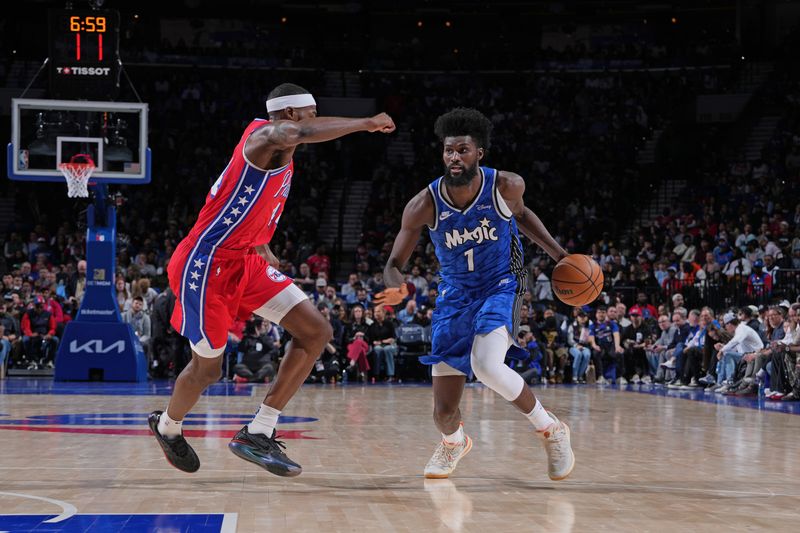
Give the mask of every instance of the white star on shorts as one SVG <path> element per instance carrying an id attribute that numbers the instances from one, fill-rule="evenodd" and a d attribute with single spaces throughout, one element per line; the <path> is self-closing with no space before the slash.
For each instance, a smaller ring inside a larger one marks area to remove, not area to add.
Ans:
<path id="1" fill-rule="evenodd" d="M 254 188 L 252 186 L 248 185 L 245 188 L 245 192 L 246 194 L 250 194 L 254 192 Z"/>
<path id="2" fill-rule="evenodd" d="M 238 204 L 243 206 L 247 204 L 249 201 L 246 197 L 242 196 L 238 198 Z"/>
<path id="3" fill-rule="evenodd" d="M 226 216 L 223 220 L 223 223 L 227 226 L 229 226 L 234 223 L 233 222 L 231 218 L 227 217 Z"/>
<path id="4" fill-rule="evenodd" d="M 200 259 L 196 259 L 198 260 L 194 260 L 195 269 L 196 268 L 202 268 L 204 264 L 204 262 Z"/>
<path id="5" fill-rule="evenodd" d="M 190 282 L 190 284 L 188 285 L 190 289 L 196 291 L 198 287 L 199 286 L 193 283 L 195 282 Z"/>
<path id="6" fill-rule="evenodd" d="M 192 271 L 190 275 L 191 275 L 192 279 L 195 280 L 199 279 L 200 275 L 197 271 Z"/>
<path id="7" fill-rule="evenodd" d="M 235 215 L 233 216 L 238 216 L 241 212 L 238 207 L 236 207 L 231 210 L 231 214 Z"/>

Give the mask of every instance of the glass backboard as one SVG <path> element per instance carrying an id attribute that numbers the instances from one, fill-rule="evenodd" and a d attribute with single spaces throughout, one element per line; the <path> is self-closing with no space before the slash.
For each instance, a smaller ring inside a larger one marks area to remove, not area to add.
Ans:
<path id="1" fill-rule="evenodd" d="M 12 99 L 12 139 L 8 147 L 8 175 L 10 179 L 28 181 L 65 181 L 58 164 L 68 162 L 75 154 L 90 154 L 97 167 L 92 176 L 92 182 L 124 184 L 144 184 L 150 181 L 150 151 L 147 145 L 148 105 L 143 103 L 62 100 Z"/>

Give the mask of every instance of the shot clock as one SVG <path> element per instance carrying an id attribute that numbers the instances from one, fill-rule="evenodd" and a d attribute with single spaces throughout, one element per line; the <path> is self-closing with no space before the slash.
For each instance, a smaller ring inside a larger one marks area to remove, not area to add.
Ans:
<path id="1" fill-rule="evenodd" d="M 111 100 L 117 97 L 119 87 L 120 66 L 119 53 L 119 36 L 120 16 L 116 10 L 68 10 L 50 10 L 49 15 L 49 68 L 50 90 L 51 98 L 102 100 Z"/>

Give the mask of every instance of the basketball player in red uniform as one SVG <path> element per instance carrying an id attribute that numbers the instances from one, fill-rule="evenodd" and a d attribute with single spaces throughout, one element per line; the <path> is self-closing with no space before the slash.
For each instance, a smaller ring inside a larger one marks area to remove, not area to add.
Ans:
<path id="1" fill-rule="evenodd" d="M 250 317 L 253 313 L 282 326 L 292 335 L 277 376 L 253 420 L 239 431 L 228 446 L 234 454 L 280 476 L 297 476 L 303 469 L 283 452 L 284 444 L 275 439 L 275 426 L 281 411 L 303 383 L 332 334 L 331 327 L 303 292 L 275 268 L 279 264 L 268 245 L 282 214 L 293 176 L 293 154 L 299 144 L 325 142 L 356 132 L 390 133 L 396 129 L 392 119 L 384 113 L 368 118 L 317 117 L 315 100 L 309 92 L 295 84 L 281 84 L 270 93 L 266 104 L 270 120 L 256 119 L 247 126 L 228 164 L 213 186 L 192 230 L 176 249 L 168 265 L 169 283 L 177 298 L 171 324 L 189 340 L 193 352 L 192 359 L 178 377 L 166 411 L 154 411 L 149 417 L 149 425 L 170 464 L 185 472 L 196 472 L 200 465 L 199 459 L 182 434 L 182 421 L 207 387 L 219 380 L 229 326 L 236 317 Z"/>

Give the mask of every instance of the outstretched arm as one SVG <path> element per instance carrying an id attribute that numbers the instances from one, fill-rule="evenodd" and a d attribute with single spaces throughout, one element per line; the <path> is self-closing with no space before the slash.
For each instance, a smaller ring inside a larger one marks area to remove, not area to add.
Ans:
<path id="1" fill-rule="evenodd" d="M 318 143 L 333 140 L 357 132 L 373 132 L 390 133 L 395 130 L 395 125 L 392 119 L 385 113 L 381 113 L 372 117 L 360 118 L 328 117 L 312 117 L 297 121 L 287 120 L 279 120 L 272 122 L 257 130 L 248 138 L 245 147 L 245 154 L 249 161 L 260 168 L 267 168 L 272 160 L 275 153 L 283 152 L 304 143 Z"/>
<path id="2" fill-rule="evenodd" d="M 423 226 L 433 224 L 435 213 L 433 202 L 427 187 L 409 201 L 404 210 L 400 230 L 395 239 L 391 253 L 384 270 L 384 279 L 387 289 L 374 297 L 375 304 L 384 304 L 395 305 L 401 302 L 408 294 L 404 277 L 401 271 L 410 257 L 418 242 Z"/>
<path id="3" fill-rule="evenodd" d="M 525 189 L 524 180 L 517 174 L 505 171 L 498 171 L 498 190 L 514 217 L 521 232 L 532 241 L 541 247 L 554 261 L 558 262 L 569 253 L 555 240 L 536 214 L 524 205 L 523 197 Z"/>

